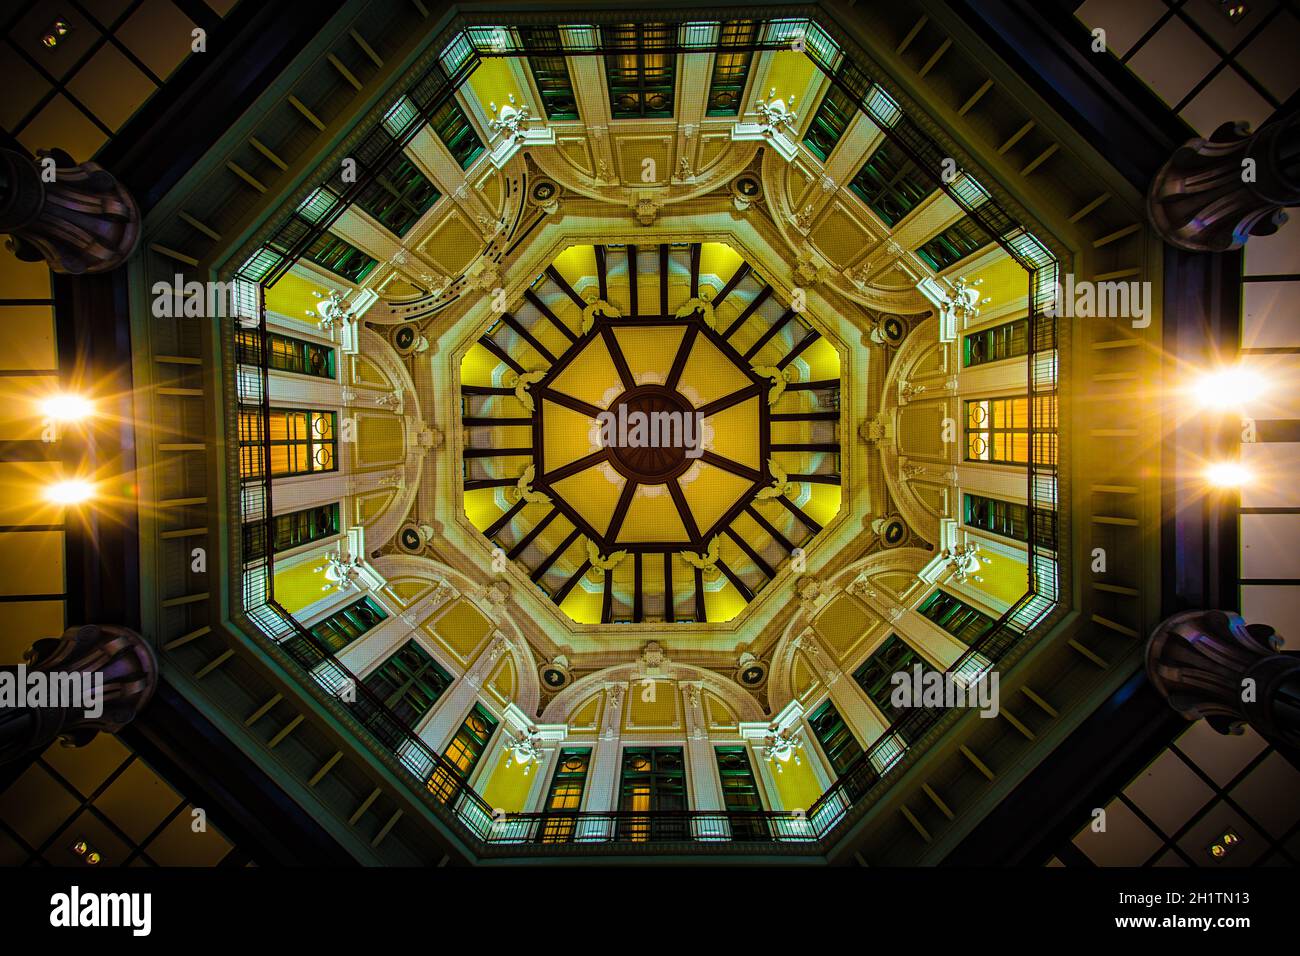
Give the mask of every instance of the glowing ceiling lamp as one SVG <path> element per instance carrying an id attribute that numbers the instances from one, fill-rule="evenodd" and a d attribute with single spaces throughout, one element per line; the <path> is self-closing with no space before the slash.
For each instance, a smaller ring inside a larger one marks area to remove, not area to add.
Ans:
<path id="1" fill-rule="evenodd" d="M 1237 407 L 1256 398 L 1267 390 L 1268 384 L 1265 378 L 1256 371 L 1249 370 L 1241 366 L 1228 366 L 1207 373 L 1198 379 L 1192 391 L 1197 402 L 1201 407 L 1226 409 Z"/>
<path id="2" fill-rule="evenodd" d="M 1211 485 L 1222 488 L 1237 488 L 1250 482 L 1252 476 L 1248 469 L 1236 462 L 1225 461 L 1210 465 L 1204 472 L 1204 476 Z"/>
<path id="3" fill-rule="evenodd" d="M 90 499 L 94 493 L 94 488 L 89 482 L 78 480 L 65 480 L 50 486 L 46 489 L 46 497 L 55 504 L 74 505 L 82 503 Z"/>
<path id="4" fill-rule="evenodd" d="M 83 396 L 70 393 L 63 393 L 49 396 L 42 404 L 42 410 L 47 417 L 54 420 L 66 422 L 79 421 L 89 416 L 93 411 L 93 404 Z"/>

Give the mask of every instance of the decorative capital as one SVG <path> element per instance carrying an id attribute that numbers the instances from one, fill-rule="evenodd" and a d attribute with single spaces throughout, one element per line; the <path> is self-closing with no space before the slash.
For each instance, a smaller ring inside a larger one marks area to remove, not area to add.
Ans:
<path id="1" fill-rule="evenodd" d="M 62 149 L 37 150 L 38 163 L 16 151 L 0 149 L 0 232 L 11 234 L 7 244 L 19 260 L 32 262 L 44 260 L 54 272 L 74 275 L 107 272 L 123 264 L 134 251 L 141 236 L 141 216 L 132 195 L 109 173 L 93 162 L 78 164 Z"/>
<path id="2" fill-rule="evenodd" d="M 1146 670 L 1156 691 L 1189 721 L 1204 718 L 1218 733 L 1239 734 L 1247 723 L 1273 744 L 1291 748 L 1300 746 L 1300 715 L 1293 703 L 1300 694 L 1300 653 L 1280 651 L 1282 643 L 1271 626 L 1247 623 L 1236 613 L 1222 610 L 1190 611 L 1175 614 L 1158 626 L 1147 643 Z"/>

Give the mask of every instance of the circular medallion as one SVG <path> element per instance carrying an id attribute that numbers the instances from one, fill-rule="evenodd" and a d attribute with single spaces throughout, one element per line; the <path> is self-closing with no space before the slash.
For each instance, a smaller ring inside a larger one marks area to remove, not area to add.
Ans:
<path id="1" fill-rule="evenodd" d="M 602 429 L 601 442 L 610 451 L 610 462 L 624 477 L 642 484 L 661 484 L 681 475 L 698 457 L 687 456 L 688 447 L 700 448 L 699 420 L 691 403 L 676 391 L 656 383 L 633 387 L 611 403 L 609 425 Z"/>

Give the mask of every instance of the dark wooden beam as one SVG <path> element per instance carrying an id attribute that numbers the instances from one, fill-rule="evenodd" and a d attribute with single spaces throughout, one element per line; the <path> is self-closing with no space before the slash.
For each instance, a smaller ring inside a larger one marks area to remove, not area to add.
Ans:
<path id="1" fill-rule="evenodd" d="M 838 421 L 840 417 L 840 412 L 835 410 L 820 412 L 776 413 L 770 415 L 770 421 Z"/>
<path id="2" fill-rule="evenodd" d="M 510 313 L 502 313 L 502 319 L 509 328 L 525 341 L 549 364 L 553 365 L 556 361 L 556 357 L 527 329 Z"/>
<path id="3" fill-rule="evenodd" d="M 467 479 L 464 484 L 465 490 L 476 490 L 500 487 L 506 487 L 516 485 L 518 481 L 518 477 L 500 477 L 498 478 L 489 478 Z"/>
<path id="4" fill-rule="evenodd" d="M 552 264 L 545 271 L 545 275 L 573 302 L 580 308 L 585 308 L 587 303 L 583 299 Z"/>
<path id="5" fill-rule="evenodd" d="M 628 268 L 630 303 L 631 316 L 636 317 L 639 313 L 637 273 L 637 246 L 629 244 L 625 247 L 628 264 Z"/>
<path id="6" fill-rule="evenodd" d="M 757 510 L 751 503 L 745 506 L 745 512 L 775 541 L 789 554 L 795 550 L 796 546 Z"/>
<path id="7" fill-rule="evenodd" d="M 688 326 L 675 356 L 665 383 L 666 388 L 674 390 L 677 388 L 680 379 L 699 331 L 698 326 L 693 323 Z"/>
<path id="8" fill-rule="evenodd" d="M 835 443 L 774 443 L 770 446 L 772 451 L 787 451 L 791 452 L 798 451 L 817 452 L 833 454 L 838 454 L 840 450 L 839 444 Z"/>
<path id="9" fill-rule="evenodd" d="M 694 573 L 695 595 L 695 611 L 696 621 L 702 623 L 707 622 L 707 611 L 706 607 L 703 574 L 703 570 L 697 567 L 693 569 Z"/>
<path id="10" fill-rule="evenodd" d="M 483 532 L 484 536 L 491 540 L 524 508 L 527 502 L 521 498 L 486 529 Z"/>
<path id="11" fill-rule="evenodd" d="M 609 553 L 616 550 L 615 543 L 623 522 L 629 509 L 638 486 L 637 482 L 630 480 L 626 480 L 604 536 L 604 543 Z"/>
<path id="12" fill-rule="evenodd" d="M 606 569 L 604 573 L 601 618 L 602 623 L 612 623 L 613 578 L 613 574 L 611 570 Z"/>
<path id="13" fill-rule="evenodd" d="M 725 530 L 728 535 L 741 549 L 769 580 L 775 576 L 775 571 L 758 552 L 739 534 L 729 525 Z"/>
<path id="14" fill-rule="evenodd" d="M 788 365 L 804 351 L 813 344 L 821 337 L 819 333 L 814 330 L 808 333 L 789 353 L 777 363 L 776 368 L 783 369 Z"/>
<path id="15" fill-rule="evenodd" d="M 842 482 L 840 475 L 832 473 L 799 473 L 797 474 L 788 474 L 787 479 L 793 482 L 805 482 L 838 485 Z"/>
<path id="16" fill-rule="evenodd" d="M 678 480 L 674 478 L 666 483 L 677 510 L 693 546 L 704 547 L 705 545 L 700 539 L 700 532 L 693 515 L 686 501 Z"/>
<path id="17" fill-rule="evenodd" d="M 692 243 L 690 246 L 690 298 L 698 297 L 699 293 L 699 286 L 701 255 L 701 243 Z M 666 300 L 665 302 L 665 312 L 667 311 Z"/>
<path id="18" fill-rule="evenodd" d="M 553 602 L 558 605 L 562 604 L 569 594 L 591 567 L 591 560 L 584 560 L 578 569 L 552 597 Z"/>
<path id="19" fill-rule="evenodd" d="M 754 593 L 739 576 L 734 573 L 720 558 L 715 564 L 723 573 L 737 590 L 740 592 L 747 602 L 752 602 L 754 597 Z"/>
<path id="20" fill-rule="evenodd" d="M 659 288 L 661 304 L 661 313 L 667 316 L 669 309 L 669 281 L 670 245 L 665 243 L 659 245 Z"/>
<path id="21" fill-rule="evenodd" d="M 506 427 L 510 426 L 531 425 L 533 420 L 529 417 L 494 417 L 468 416 L 463 419 L 463 424 L 467 427 Z"/>
<path id="22" fill-rule="evenodd" d="M 548 555 L 530 575 L 530 579 L 535 583 L 539 582 L 554 563 L 573 543 L 581 533 L 579 529 L 575 528 L 558 547 L 555 551 Z"/>
<path id="23" fill-rule="evenodd" d="M 746 262 L 742 262 L 736 271 L 719 292 L 713 301 L 714 309 L 723 302 L 745 278 L 752 271 L 752 267 Z"/>
<path id="24" fill-rule="evenodd" d="M 762 334 L 750 347 L 743 356 L 746 361 L 750 361 L 774 337 L 795 317 L 796 313 L 793 309 L 787 309 L 785 313 Z"/>
<path id="25" fill-rule="evenodd" d="M 764 385 L 753 383 L 737 391 L 701 406 L 696 411 L 705 416 L 713 415 L 746 401 L 756 396 L 762 395 L 766 389 Z"/>
<path id="26" fill-rule="evenodd" d="M 512 561 L 519 557 L 534 540 L 560 513 L 559 508 L 554 508 L 535 524 L 533 528 L 522 537 L 507 553 L 507 557 Z"/>
<path id="27" fill-rule="evenodd" d="M 608 302 L 608 268 L 606 247 L 601 243 L 594 246 L 597 271 L 599 298 Z"/>
<path id="28" fill-rule="evenodd" d="M 801 509 L 791 501 L 785 495 L 780 495 L 776 499 L 788 510 L 811 530 L 815 534 L 823 531 L 822 526 L 810 517 Z"/>
<path id="29" fill-rule="evenodd" d="M 563 334 L 571 342 L 578 342 L 578 336 L 564 323 L 558 317 L 530 288 L 523 293 L 524 299 L 535 308 Z"/>
<path id="30" fill-rule="evenodd" d="M 773 289 L 770 285 L 766 285 L 744 309 L 726 330 L 723 334 L 723 338 L 729 339 L 773 293 Z"/>
<path id="31" fill-rule="evenodd" d="M 760 481 L 762 477 L 762 472 L 706 449 L 700 457 L 700 460 L 720 469 L 755 482 Z"/>
<path id="32" fill-rule="evenodd" d="M 785 387 L 787 391 L 810 390 L 839 387 L 840 383 L 839 379 L 830 379 L 828 380 L 816 380 L 805 382 L 798 382 L 789 384 Z"/>
<path id="33" fill-rule="evenodd" d="M 625 357 L 610 325 L 603 325 L 600 329 L 602 337 L 625 390 L 631 390 L 636 384 Z"/>
<path id="34" fill-rule="evenodd" d="M 544 475 L 545 481 L 549 484 L 553 484 L 571 476 L 579 473 L 607 459 L 607 449 L 600 449 Z"/>
<path id="35" fill-rule="evenodd" d="M 481 345 L 500 360 L 517 374 L 524 375 L 525 369 L 517 362 L 499 345 L 488 336 L 484 336 L 478 340 Z"/>

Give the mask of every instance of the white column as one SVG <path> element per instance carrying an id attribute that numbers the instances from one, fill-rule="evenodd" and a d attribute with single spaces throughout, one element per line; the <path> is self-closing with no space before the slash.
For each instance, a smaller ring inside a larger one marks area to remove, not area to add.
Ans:
<path id="1" fill-rule="evenodd" d="M 702 684 L 698 682 L 683 682 L 679 684 L 683 699 L 686 729 L 686 756 L 688 768 L 688 780 L 691 791 L 690 809 L 704 811 L 721 811 L 724 807 L 715 753 L 710 741 L 703 711 Z M 697 839 L 728 839 L 729 828 L 723 820 L 696 823 L 693 827 L 693 836 Z"/>
<path id="2" fill-rule="evenodd" d="M 795 639 L 794 646 L 804 652 L 806 659 L 828 691 L 836 709 L 864 746 L 868 746 L 882 735 L 887 727 L 887 722 L 851 679 L 846 679 L 842 670 L 833 663 L 813 628 L 808 627 Z"/>
<path id="3" fill-rule="evenodd" d="M 503 633 L 496 631 L 492 640 L 476 661 L 443 697 L 418 730 L 418 735 L 431 749 L 442 754 L 478 699 L 483 684 L 490 677 L 502 655 L 507 652 L 508 642 Z"/>
<path id="4" fill-rule="evenodd" d="M 397 614 L 393 615 L 344 649 L 338 656 L 341 663 L 359 677 L 365 677 L 389 656 L 430 618 L 448 609 L 460 592 L 440 580 L 431 592 Z M 455 674 L 458 669 L 434 642 L 426 642 L 426 647 L 431 648 L 433 658 L 450 673 Z"/>
<path id="5" fill-rule="evenodd" d="M 885 620 L 903 640 L 915 649 L 933 665 L 944 671 L 966 652 L 967 646 L 916 611 L 903 606 L 889 595 L 864 579 L 857 579 L 849 586 L 848 592 L 863 601 L 869 609 Z"/>
<path id="6" fill-rule="evenodd" d="M 627 690 L 626 685 L 622 682 L 605 685 L 605 706 L 598 738 L 592 754 L 587 787 L 582 809 L 589 812 L 604 812 L 614 809 L 620 766 L 622 713 Z M 584 821 L 580 836 L 608 838 L 612 835 L 612 827 L 603 821 Z"/>

